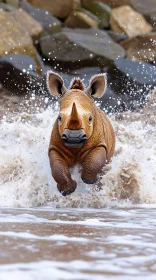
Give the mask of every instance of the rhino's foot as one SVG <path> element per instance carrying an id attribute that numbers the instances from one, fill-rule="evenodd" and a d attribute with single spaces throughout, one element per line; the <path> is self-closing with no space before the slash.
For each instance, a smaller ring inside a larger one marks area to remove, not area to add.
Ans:
<path id="1" fill-rule="evenodd" d="M 83 177 L 81 177 L 82 181 L 87 184 L 93 184 L 97 182 L 97 178 L 93 179 L 87 179 Z"/>
<path id="2" fill-rule="evenodd" d="M 73 186 L 69 188 L 69 187 L 65 189 L 62 190 L 59 186 L 58 184 L 57 187 L 59 191 L 62 195 L 62 196 L 66 196 L 69 195 L 74 192 L 77 186 L 77 184 L 74 180 L 73 183 L 75 184 L 71 185 Z"/>

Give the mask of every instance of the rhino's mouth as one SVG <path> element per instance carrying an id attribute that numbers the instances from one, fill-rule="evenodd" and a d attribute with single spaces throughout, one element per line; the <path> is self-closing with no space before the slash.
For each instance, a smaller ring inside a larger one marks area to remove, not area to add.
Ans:
<path id="1" fill-rule="evenodd" d="M 80 148 L 86 143 L 87 139 L 87 137 L 84 131 L 84 129 L 75 130 L 65 129 L 63 135 L 62 133 L 62 137 L 61 137 L 63 142 L 66 147 L 71 148 Z"/>
<path id="2" fill-rule="evenodd" d="M 63 140 L 64 145 L 69 148 L 79 148 L 83 146 L 86 142 L 87 139 L 84 139 L 82 140 L 78 138 L 69 138 L 65 140 Z"/>

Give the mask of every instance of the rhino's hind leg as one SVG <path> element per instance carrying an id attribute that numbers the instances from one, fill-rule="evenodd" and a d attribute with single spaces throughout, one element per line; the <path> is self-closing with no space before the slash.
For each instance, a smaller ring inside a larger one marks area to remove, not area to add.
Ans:
<path id="1" fill-rule="evenodd" d="M 51 150 L 49 155 L 51 170 L 52 170 L 52 174 L 54 178 L 57 183 L 57 187 L 60 193 L 64 196 L 66 196 L 74 192 L 77 186 L 76 182 L 73 180 L 72 180 L 70 172 L 68 165 L 66 161 L 57 151 L 53 150 Z"/>
<path id="2" fill-rule="evenodd" d="M 92 150 L 86 158 L 84 162 L 83 163 L 82 167 L 82 172 L 81 177 L 84 183 L 85 182 L 87 184 L 94 184 L 97 180 L 97 175 L 98 173 L 106 163 L 106 151 L 104 147 L 97 147 Z"/>

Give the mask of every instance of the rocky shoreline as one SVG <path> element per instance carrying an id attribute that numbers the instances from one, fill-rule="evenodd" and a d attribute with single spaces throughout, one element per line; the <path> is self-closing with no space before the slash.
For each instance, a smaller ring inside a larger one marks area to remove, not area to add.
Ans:
<path id="1" fill-rule="evenodd" d="M 108 72 L 108 89 L 101 102 L 101 106 L 108 112 L 120 112 L 129 109 L 133 110 L 141 107 L 146 104 L 147 96 L 152 89 L 156 86 L 156 9 L 155 0 L 146 1 L 144 0 L 104 0 L 100 1 L 84 0 L 56 0 L 26 0 L 0 0 L 0 23 L 1 29 L 0 52 L 0 68 L 1 72 L 0 79 L 1 88 L 0 92 L 1 108 L 4 106 L 3 111 L 7 110 L 3 100 L 21 99 L 34 94 L 40 96 L 39 99 L 44 99 L 49 96 L 45 84 L 45 75 L 47 70 L 52 69 L 61 73 L 64 77 L 67 85 L 72 76 L 81 76 L 86 84 L 93 73 Z M 8 104 L 12 104 L 12 101 L 8 102 Z"/>

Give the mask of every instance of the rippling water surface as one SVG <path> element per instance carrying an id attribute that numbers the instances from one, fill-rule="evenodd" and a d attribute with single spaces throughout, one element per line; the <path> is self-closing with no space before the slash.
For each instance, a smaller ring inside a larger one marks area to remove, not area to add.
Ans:
<path id="1" fill-rule="evenodd" d="M 78 183 L 78 187 L 74 194 L 64 198 L 57 190 L 56 185 L 51 175 L 47 153 L 51 130 L 57 115 L 58 108 L 50 108 L 41 113 L 35 114 L 22 113 L 10 118 L 6 117 L 0 123 L 0 235 L 1 248 L 0 253 L 0 280 L 34 280 L 93 279 L 119 279 L 128 280 L 134 278 L 138 280 L 149 279 L 156 279 L 156 149 L 156 121 L 155 106 L 136 113 L 129 112 L 110 117 L 116 133 L 116 151 L 111 163 L 104 168 L 100 174 L 98 184 L 86 186 L 80 179 L 80 166 L 71 170 L 73 176 Z"/>

